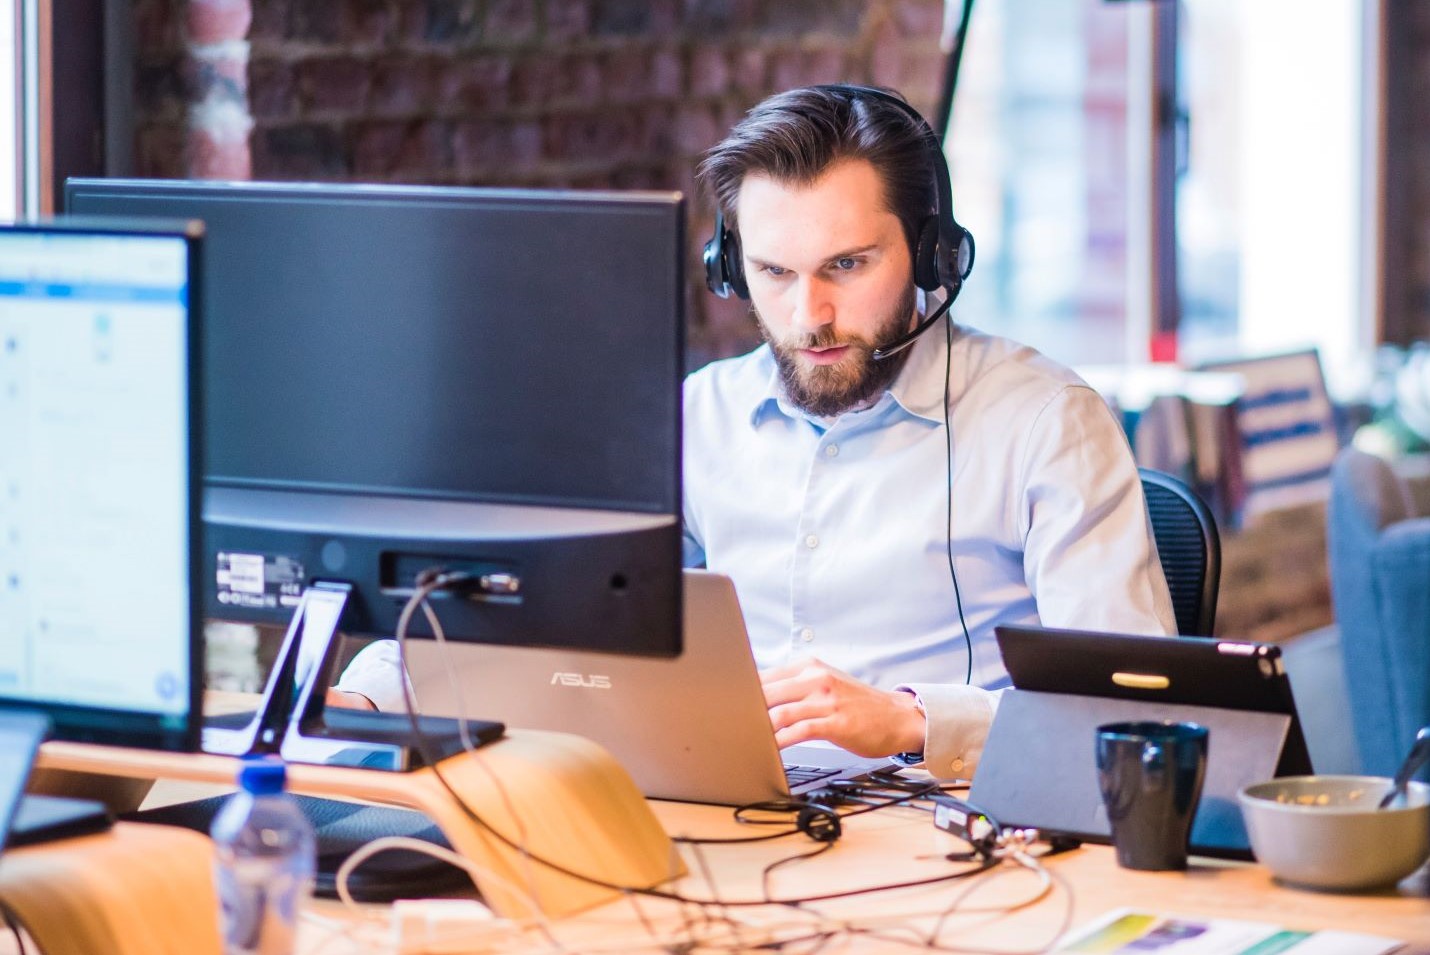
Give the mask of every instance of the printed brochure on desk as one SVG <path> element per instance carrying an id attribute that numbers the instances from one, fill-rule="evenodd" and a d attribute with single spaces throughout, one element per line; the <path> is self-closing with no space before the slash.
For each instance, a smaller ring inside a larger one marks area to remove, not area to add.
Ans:
<path id="1" fill-rule="evenodd" d="M 1158 914 L 1121 908 L 1109 913 L 1089 926 L 1075 931 L 1054 951 L 1060 953 L 1082 953 L 1086 955 L 1387 955 L 1400 949 L 1404 942 L 1386 937 L 1338 931 L 1296 931 L 1267 923 Z"/>

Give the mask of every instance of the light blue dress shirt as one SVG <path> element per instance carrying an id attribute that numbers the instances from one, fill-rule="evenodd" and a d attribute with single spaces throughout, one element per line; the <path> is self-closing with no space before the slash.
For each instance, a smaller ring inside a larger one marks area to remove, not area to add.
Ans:
<path id="1" fill-rule="evenodd" d="M 985 691 L 1007 681 L 993 637 L 994 624 L 1019 623 L 1149 634 L 1175 633 L 1174 614 L 1151 534 L 1136 468 L 1123 433 L 1103 400 L 1072 372 L 1018 343 L 957 327 L 950 351 L 942 324 L 921 338 L 892 386 L 874 404 L 830 420 L 815 418 L 788 404 L 768 345 L 740 358 L 715 362 L 689 376 L 685 385 L 684 502 L 686 563 L 725 573 L 736 583 L 757 663 L 763 668 L 813 656 L 875 686 L 916 691 L 928 715 L 927 763 L 937 775 L 972 775 L 997 699 Z M 964 686 L 967 656 L 946 554 L 950 536 L 964 616 L 973 645 L 973 687 Z M 946 361 L 952 441 L 951 487 L 943 408 Z"/>

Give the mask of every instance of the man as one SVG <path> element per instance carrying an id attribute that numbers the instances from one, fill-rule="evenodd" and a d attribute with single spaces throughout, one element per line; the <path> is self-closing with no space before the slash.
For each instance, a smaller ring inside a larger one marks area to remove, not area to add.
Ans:
<path id="1" fill-rule="evenodd" d="M 979 758 L 996 699 L 986 688 L 1006 679 L 992 635 L 993 625 L 1027 623 L 1152 634 L 1175 633 L 1174 618 L 1128 444 L 1103 400 L 1072 373 L 1024 346 L 947 322 L 936 324 L 910 347 L 882 359 L 876 356 L 920 322 L 915 264 L 931 216 L 953 217 L 937 200 L 933 137 L 911 109 L 882 92 L 854 87 L 818 87 L 781 93 L 756 106 L 703 161 L 698 179 L 716 198 L 730 248 L 723 251 L 767 341 L 747 356 L 713 363 L 688 377 L 685 392 L 685 562 L 731 575 L 740 596 L 779 744 L 825 739 L 867 757 L 902 754 L 940 776 L 970 776 Z"/>

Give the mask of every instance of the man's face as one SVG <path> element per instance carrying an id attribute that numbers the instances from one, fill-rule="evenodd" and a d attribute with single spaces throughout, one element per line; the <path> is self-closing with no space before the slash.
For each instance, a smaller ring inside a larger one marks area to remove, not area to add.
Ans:
<path id="1" fill-rule="evenodd" d="M 811 185 L 791 185 L 755 173 L 744 178 L 735 206 L 745 273 L 754 308 L 775 355 L 791 401 L 811 413 L 829 417 L 866 404 L 889 385 L 907 357 L 907 351 L 884 361 L 874 361 L 871 351 L 894 340 L 912 325 L 915 302 L 911 257 L 899 219 L 884 206 L 882 181 L 867 160 L 838 161 Z"/>

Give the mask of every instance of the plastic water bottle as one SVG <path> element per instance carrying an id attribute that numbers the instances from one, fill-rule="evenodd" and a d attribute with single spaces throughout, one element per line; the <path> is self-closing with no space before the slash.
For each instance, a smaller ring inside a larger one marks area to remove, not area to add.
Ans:
<path id="1" fill-rule="evenodd" d="M 295 951 L 298 914 L 311 893 L 315 866 L 315 838 L 313 828 L 291 795 L 285 792 L 286 774 L 282 761 L 267 759 L 245 762 L 237 778 L 241 789 L 216 816 L 210 832 L 216 848 L 215 877 L 225 955 L 291 955 Z"/>

